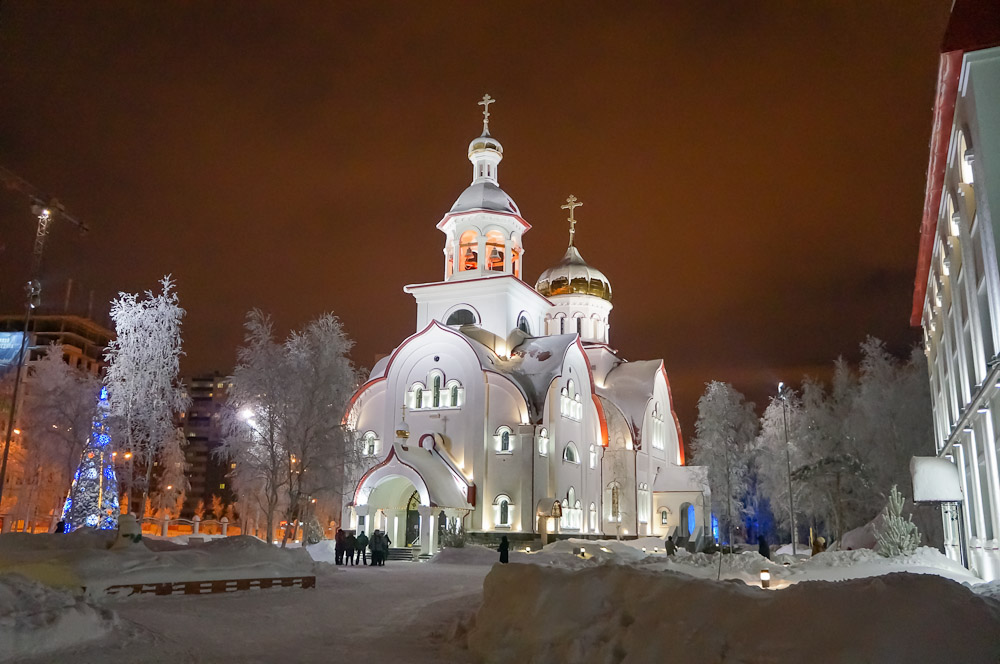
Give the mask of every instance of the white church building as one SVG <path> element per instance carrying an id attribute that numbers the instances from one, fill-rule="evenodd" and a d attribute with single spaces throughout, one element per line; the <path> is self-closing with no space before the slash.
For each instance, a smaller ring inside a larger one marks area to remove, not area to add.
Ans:
<path id="1" fill-rule="evenodd" d="M 416 300 L 416 330 L 388 356 L 380 360 L 351 400 L 346 421 L 357 437 L 366 463 L 349 485 L 357 486 L 345 505 L 344 528 L 387 531 L 395 546 L 419 546 L 423 553 L 435 553 L 445 527 L 521 540 L 554 537 L 696 536 L 708 528 L 708 491 L 697 468 L 685 467 L 680 429 L 673 409 L 669 381 L 662 360 L 626 361 L 610 346 L 611 283 L 603 273 L 585 262 L 575 244 L 575 208 L 581 205 L 572 195 L 562 207 L 569 210 L 569 244 L 560 262 L 543 272 L 534 287 L 524 281 L 524 234 L 531 228 L 512 198 L 499 187 L 498 168 L 503 156 L 502 144 L 489 133 L 490 96 L 484 96 L 484 131 L 468 146 L 473 180 L 436 226 L 444 235 L 443 280 L 403 287 Z"/>

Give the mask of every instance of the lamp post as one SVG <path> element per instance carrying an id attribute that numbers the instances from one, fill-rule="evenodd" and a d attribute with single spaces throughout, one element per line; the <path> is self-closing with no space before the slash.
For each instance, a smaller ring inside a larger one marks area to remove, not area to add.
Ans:
<path id="1" fill-rule="evenodd" d="M 779 381 L 778 388 L 778 395 L 782 402 L 782 407 L 785 441 L 786 461 L 788 482 L 789 500 L 789 506 L 791 529 L 791 535 L 793 556 L 797 555 L 796 544 L 796 533 L 792 489 L 789 437 L 788 430 L 787 407 L 787 397 L 784 390 L 784 383 Z"/>

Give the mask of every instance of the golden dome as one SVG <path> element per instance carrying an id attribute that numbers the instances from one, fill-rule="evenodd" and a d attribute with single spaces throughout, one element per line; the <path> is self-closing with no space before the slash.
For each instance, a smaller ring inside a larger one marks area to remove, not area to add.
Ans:
<path id="1" fill-rule="evenodd" d="M 608 301 L 612 301 L 612 291 L 609 279 L 599 270 L 586 263 L 575 246 L 570 245 L 561 261 L 555 266 L 544 271 L 536 282 L 535 288 L 541 295 L 548 296 L 578 294 L 596 296 Z"/>

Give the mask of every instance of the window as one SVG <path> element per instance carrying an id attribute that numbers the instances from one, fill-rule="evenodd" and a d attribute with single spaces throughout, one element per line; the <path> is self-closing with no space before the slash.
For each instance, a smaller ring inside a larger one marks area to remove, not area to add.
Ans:
<path id="1" fill-rule="evenodd" d="M 464 394 L 464 390 L 460 382 L 454 379 L 445 382 L 445 377 L 440 370 L 435 369 L 428 374 L 426 384 L 418 381 L 410 387 L 409 407 L 413 410 L 426 409 L 457 408 L 461 407 Z M 431 394 L 424 394 L 429 389 Z"/>
<path id="2" fill-rule="evenodd" d="M 505 494 L 499 494 L 494 501 L 494 519 L 496 528 L 511 528 L 512 520 L 513 504 L 509 496 Z"/>
<path id="3" fill-rule="evenodd" d="M 432 382 L 432 408 L 440 408 L 441 384 L 441 375 L 434 375 Z"/>
<path id="4" fill-rule="evenodd" d="M 660 510 L 660 525 L 668 525 L 668 517 L 669 513 L 667 509 L 665 508 Z"/>
<path id="5" fill-rule="evenodd" d="M 518 317 L 517 328 L 526 334 L 530 335 L 531 333 L 530 326 L 527 317 L 523 314 Z"/>
<path id="6" fill-rule="evenodd" d="M 578 316 L 575 318 L 576 322 L 576 331 L 578 335 L 582 336 L 583 332 L 582 330 L 583 326 L 583 320 L 582 316 Z"/>
<path id="7" fill-rule="evenodd" d="M 474 313 L 468 309 L 457 309 L 449 315 L 446 321 L 446 325 L 453 326 L 459 326 L 463 325 L 476 324 L 477 319 Z"/>
<path id="8" fill-rule="evenodd" d="M 414 389 L 413 407 L 416 409 L 419 409 L 423 407 L 423 392 L 422 388 L 418 387 Z"/>
<path id="9" fill-rule="evenodd" d="M 461 235 L 459 248 L 460 256 L 460 261 L 459 263 L 461 271 L 475 271 L 478 267 L 478 253 L 479 239 L 475 231 L 469 230 Z"/>
<path id="10" fill-rule="evenodd" d="M 220 483 L 219 488 L 220 489 L 224 489 L 226 488 L 226 484 L 224 483 Z"/>
<path id="11" fill-rule="evenodd" d="M 576 498 L 575 488 L 571 486 L 568 490 L 566 499 L 561 501 L 562 511 L 562 516 L 560 519 L 560 525 L 561 529 L 570 530 L 581 530 L 583 527 L 583 512 L 580 500 Z"/>
<path id="12" fill-rule="evenodd" d="M 579 421 L 582 416 L 582 405 L 579 395 L 572 379 L 568 381 L 567 386 L 560 390 L 560 412 L 563 417 Z"/>
<path id="13" fill-rule="evenodd" d="M 589 465 L 591 469 L 596 468 L 597 462 L 597 450 L 595 445 L 591 443 L 589 453 Z"/>
<path id="14" fill-rule="evenodd" d="M 538 439 L 538 452 L 539 456 L 546 457 L 548 453 L 548 444 L 549 442 L 547 433 L 547 429 L 542 428 L 539 434 Z"/>
<path id="15" fill-rule="evenodd" d="M 459 389 L 457 384 L 453 384 L 450 388 L 450 407 L 454 408 L 458 407 L 458 391 Z"/>
<path id="16" fill-rule="evenodd" d="M 368 431 L 363 435 L 362 440 L 361 451 L 363 456 L 368 457 L 375 456 L 379 450 L 379 441 L 377 435 L 374 431 Z"/>
<path id="17" fill-rule="evenodd" d="M 498 231 L 493 230 L 488 232 L 486 238 L 486 250 L 488 258 L 487 268 L 491 271 L 504 271 L 504 254 L 505 244 L 503 234 Z"/>
<path id="18" fill-rule="evenodd" d="M 567 462 L 576 464 L 580 463 L 577 448 L 573 442 L 569 442 L 564 449 L 563 460 Z"/>
<path id="19" fill-rule="evenodd" d="M 495 436 L 496 448 L 497 454 L 511 454 L 513 450 L 511 436 L 512 430 L 506 426 L 502 426 L 497 429 Z"/>
<path id="20" fill-rule="evenodd" d="M 643 483 L 639 483 L 638 488 L 638 506 L 637 504 L 638 520 L 641 523 L 648 523 L 650 515 L 650 494 L 648 484 Z"/>
<path id="21" fill-rule="evenodd" d="M 595 503 L 591 502 L 589 509 L 589 522 L 592 532 L 599 532 L 599 525 L 597 515 L 597 509 Z"/>
<path id="22" fill-rule="evenodd" d="M 613 481 L 607 486 L 606 495 L 608 510 L 607 514 L 610 522 L 619 522 L 622 520 L 621 501 L 621 486 L 617 481 Z"/>

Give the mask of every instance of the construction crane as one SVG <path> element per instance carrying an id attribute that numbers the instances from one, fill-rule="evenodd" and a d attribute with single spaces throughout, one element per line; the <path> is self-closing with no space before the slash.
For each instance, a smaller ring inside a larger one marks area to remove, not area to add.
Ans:
<path id="1" fill-rule="evenodd" d="M 15 191 L 28 199 L 31 212 L 37 220 L 36 231 L 29 277 L 26 287 L 26 299 L 24 327 L 15 372 L 13 391 L 6 434 L 0 464 L 0 504 L 2 499 L 9 453 L 13 435 L 28 334 L 32 312 L 41 304 L 41 284 L 40 279 L 42 255 L 52 222 L 57 218 L 67 221 L 77 227 L 83 235 L 90 231 L 88 226 L 68 213 L 63 205 L 54 197 L 46 197 L 33 185 L 0 164 L 0 181 L 5 189 Z"/>

